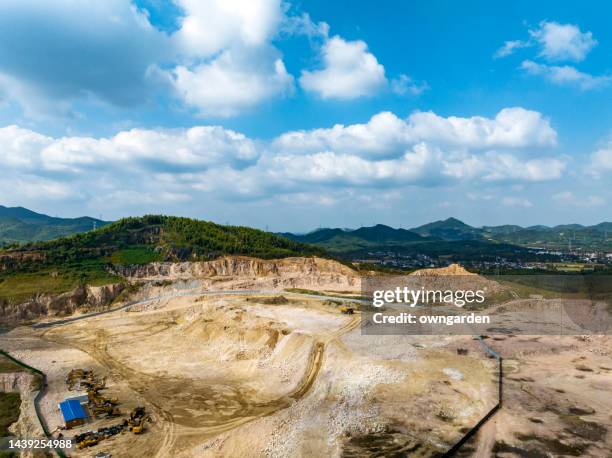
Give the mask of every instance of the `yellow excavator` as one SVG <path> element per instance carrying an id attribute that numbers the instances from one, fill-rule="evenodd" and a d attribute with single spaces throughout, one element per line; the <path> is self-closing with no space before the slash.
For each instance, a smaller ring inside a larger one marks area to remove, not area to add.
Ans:
<path id="1" fill-rule="evenodd" d="M 149 418 L 145 417 L 143 417 L 138 420 L 138 423 L 131 426 L 130 427 L 130 431 L 134 433 L 135 434 L 141 434 L 144 430 L 144 424 L 147 420 Z"/>
<path id="2" fill-rule="evenodd" d="M 343 306 L 341 307 L 340 308 L 340 312 L 343 314 L 347 314 L 351 315 L 354 314 L 354 308 L 352 307 Z"/>
<path id="3" fill-rule="evenodd" d="M 106 415 L 108 417 L 113 417 L 121 415 L 121 411 L 113 405 L 108 403 L 104 403 L 106 404 L 94 405 L 91 409 L 93 416 L 98 417 L 102 415 Z"/>
<path id="4" fill-rule="evenodd" d="M 99 443 L 101 439 L 98 435 L 93 432 L 86 432 L 75 437 L 75 441 L 79 449 L 83 449 L 84 448 L 93 446 Z"/>
<path id="5" fill-rule="evenodd" d="M 130 418 L 127 420 L 125 420 L 125 425 L 128 426 L 129 430 L 135 434 L 141 434 L 144 430 L 144 426 L 146 421 L 150 421 L 150 418 L 148 414 L 146 414 L 145 407 L 137 406 L 130 414 Z"/>
<path id="6" fill-rule="evenodd" d="M 100 395 L 99 391 L 105 388 L 105 381 L 103 381 L 95 384 L 87 390 L 87 394 L 90 405 L 105 405 L 107 404 L 116 405 L 119 403 L 117 398 L 106 398 Z"/>

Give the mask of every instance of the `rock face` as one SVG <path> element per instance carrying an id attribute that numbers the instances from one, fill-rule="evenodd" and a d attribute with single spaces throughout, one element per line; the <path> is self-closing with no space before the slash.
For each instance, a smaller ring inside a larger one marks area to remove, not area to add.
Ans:
<path id="1" fill-rule="evenodd" d="M 15 252 L 5 252 L 0 255 L 0 271 L 7 270 L 11 268 L 15 268 L 25 263 L 43 261 L 46 257 L 44 253 L 34 251 L 30 252 L 24 251 L 25 252 L 17 251 Z"/>
<path id="2" fill-rule="evenodd" d="M 215 284 L 225 281 L 235 286 L 237 281 L 242 288 L 251 286 L 256 287 L 287 287 L 310 288 L 333 290 L 357 290 L 360 286 L 360 279 L 358 273 L 337 261 L 313 257 L 309 258 L 299 257 L 274 260 L 265 260 L 247 257 L 229 256 L 212 261 L 173 263 L 165 262 L 134 266 L 116 267 L 116 273 L 130 279 L 151 280 L 190 280 L 194 279 L 207 280 L 215 280 Z"/>
<path id="3" fill-rule="evenodd" d="M 72 314 L 78 311 L 93 310 L 98 310 L 108 306 L 125 288 L 124 284 L 119 283 L 96 287 L 82 285 L 69 292 L 61 294 L 38 294 L 32 297 L 28 301 L 18 304 L 0 303 L 0 323 L 11 324 L 34 319 L 45 316 L 63 316 Z"/>
<path id="4" fill-rule="evenodd" d="M 33 382 L 34 378 L 32 374 L 24 371 L 25 372 L 16 372 L 0 373 L 0 392 L 18 392 L 24 397 L 29 397 L 33 389 Z"/>
<path id="5" fill-rule="evenodd" d="M 186 281 L 194 283 L 193 287 L 204 287 L 210 289 L 267 289 L 300 288 L 335 291 L 358 291 L 361 285 L 359 274 L 348 267 L 338 262 L 329 259 L 299 257 L 274 260 L 265 260 L 247 257 L 234 257 L 226 256 L 213 261 L 201 262 L 184 262 L 178 263 L 162 262 L 131 266 L 116 266 L 113 272 L 132 281 L 153 281 L 166 280 L 172 282 Z M 0 303 L 0 324 L 13 324 L 45 317 L 70 315 L 76 312 L 97 311 L 109 306 L 126 287 L 123 282 L 99 287 L 81 286 L 72 291 L 58 295 L 46 294 L 39 294 L 20 304 Z"/>

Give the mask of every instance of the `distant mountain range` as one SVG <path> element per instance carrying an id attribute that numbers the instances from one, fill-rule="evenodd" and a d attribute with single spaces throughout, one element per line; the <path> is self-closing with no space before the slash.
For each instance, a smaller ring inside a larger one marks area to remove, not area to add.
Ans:
<path id="1" fill-rule="evenodd" d="M 378 250 L 401 249 L 413 251 L 421 248 L 424 253 L 442 247 L 452 248 L 456 243 L 456 249 L 460 250 L 467 246 L 465 242 L 483 249 L 497 251 L 502 247 L 505 252 L 508 244 L 523 247 L 536 247 L 545 249 L 573 249 L 612 250 L 612 223 L 606 222 L 591 226 L 584 226 L 577 224 L 560 225 L 552 227 L 542 226 L 523 227 L 516 225 L 473 227 L 455 218 L 449 218 L 410 229 L 395 229 L 381 224 L 370 227 L 363 227 L 355 230 L 339 229 L 320 229 L 304 235 L 286 233 L 280 234 L 296 241 L 319 245 L 333 252 L 340 253 L 355 253 L 365 250 Z"/>
<path id="2" fill-rule="evenodd" d="M 356 256 L 366 251 L 400 250 L 410 254 L 420 253 L 427 254 L 461 253 L 467 250 L 475 254 L 480 250 L 491 255 L 500 256 L 509 251 L 515 251 L 521 247 L 536 247 L 556 250 L 561 249 L 612 250 L 612 222 L 605 222 L 591 226 L 569 224 L 550 227 L 541 225 L 526 227 L 510 225 L 473 227 L 453 217 L 409 229 L 396 229 L 382 224 L 355 229 L 329 228 L 319 229 L 307 234 L 280 233 L 276 234 L 298 242 L 316 245 L 336 254 L 350 254 Z M 5 207 L 0 205 L 0 245 L 50 240 L 104 226 L 110 223 L 90 217 L 70 218 L 59 218 L 37 213 L 22 207 Z"/>
<path id="3" fill-rule="evenodd" d="M 40 241 L 49 240 L 73 234 L 90 230 L 95 227 L 101 227 L 110 223 L 90 217 L 68 218 L 63 218 L 53 217 L 38 213 L 32 211 L 22 207 L 5 207 L 0 205 L 0 245 L 4 245 L 12 243 L 22 243 L 32 241 Z"/>

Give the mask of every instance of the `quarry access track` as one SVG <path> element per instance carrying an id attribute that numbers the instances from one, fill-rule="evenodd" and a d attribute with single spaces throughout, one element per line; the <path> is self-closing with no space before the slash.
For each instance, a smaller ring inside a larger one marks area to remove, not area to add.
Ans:
<path id="1" fill-rule="evenodd" d="M 287 296 L 313 298 L 317 299 L 351 303 L 368 304 L 365 300 L 336 296 L 313 294 L 268 290 L 227 290 L 223 291 L 197 290 L 156 296 L 138 301 L 130 302 L 117 307 L 106 310 L 94 312 L 62 319 L 39 323 L 32 324 L 32 328 L 37 329 L 51 328 L 94 317 L 116 312 L 127 309 L 134 306 L 145 304 L 159 300 L 183 297 L 225 295 L 267 295 L 282 294 Z"/>

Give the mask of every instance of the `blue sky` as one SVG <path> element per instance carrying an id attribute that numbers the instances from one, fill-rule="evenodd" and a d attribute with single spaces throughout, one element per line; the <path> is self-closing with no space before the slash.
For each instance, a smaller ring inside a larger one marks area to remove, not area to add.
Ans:
<path id="1" fill-rule="evenodd" d="M 0 204 L 25 206 L 47 213 L 73 216 L 88 214 L 109 219 L 144 213 L 176 214 L 278 230 L 304 231 L 320 226 L 352 227 L 377 223 L 408 227 L 453 215 L 475 225 L 589 223 L 610 220 L 612 168 L 612 32 L 608 26 L 609 4 L 593 2 L 579 8 L 570 2 L 514 2 L 502 5 L 481 1 L 282 2 L 278 0 L 157 0 L 59 1 L 9 0 L 0 3 L 0 160 L 5 174 L 0 186 Z"/>

